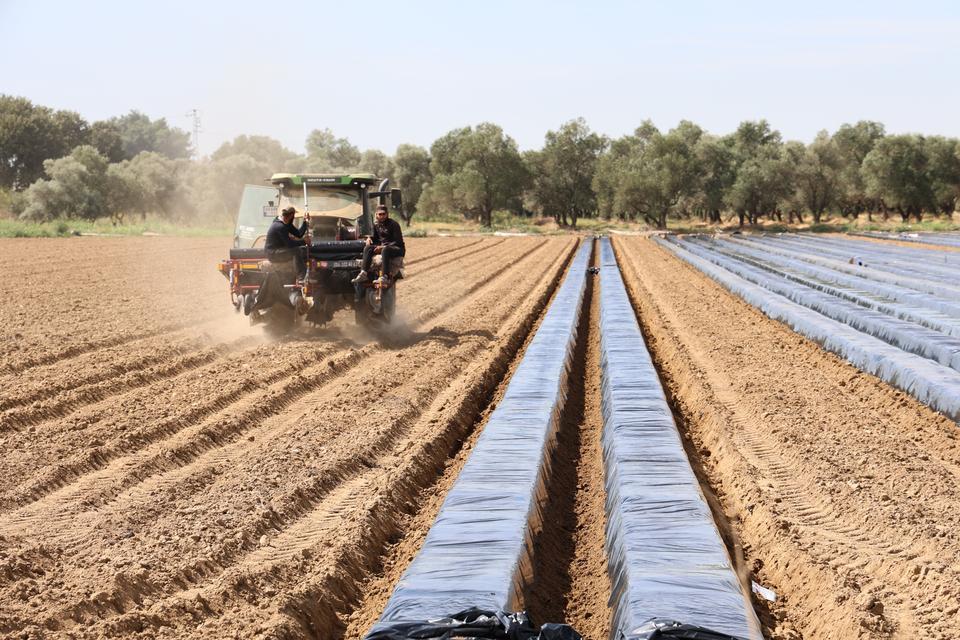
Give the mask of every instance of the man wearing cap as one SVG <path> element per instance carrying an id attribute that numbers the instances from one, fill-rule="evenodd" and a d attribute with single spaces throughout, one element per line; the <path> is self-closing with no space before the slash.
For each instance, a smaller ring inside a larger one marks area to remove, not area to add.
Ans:
<path id="1" fill-rule="evenodd" d="M 264 247 L 268 259 L 275 263 L 288 262 L 292 258 L 295 262 L 298 278 L 303 279 L 306 273 L 306 261 L 299 248 L 307 243 L 303 238 L 309 228 L 305 218 L 299 229 L 292 224 L 297 211 L 292 206 L 282 210 L 279 217 L 273 221 L 268 230 Z"/>
<path id="2" fill-rule="evenodd" d="M 357 284 L 367 281 L 369 277 L 368 273 L 374 255 L 378 254 L 382 255 L 382 264 L 380 282 L 385 285 L 389 284 L 389 266 L 394 258 L 405 256 L 405 247 L 399 223 L 389 217 L 389 213 L 386 205 L 378 205 L 376 213 L 372 237 L 368 237 L 363 252 L 361 271 L 352 281 Z"/>

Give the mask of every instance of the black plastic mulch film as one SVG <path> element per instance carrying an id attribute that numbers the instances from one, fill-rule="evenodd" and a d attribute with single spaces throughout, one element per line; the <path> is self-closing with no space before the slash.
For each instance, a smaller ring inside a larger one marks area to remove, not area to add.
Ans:
<path id="1" fill-rule="evenodd" d="M 576 640 L 579 636 L 569 626 L 549 623 L 538 629 L 523 613 L 515 613 L 531 577 L 532 540 L 541 527 L 551 452 L 567 391 L 567 377 L 576 340 L 592 243 L 582 244 L 543 321 L 434 522 L 421 549 L 399 581 L 378 622 L 365 638 L 369 640 L 403 640 L 413 638 L 501 638 L 511 640 Z M 611 640 L 682 638 L 707 640 L 760 639 L 759 625 L 736 576 L 687 459 L 633 313 L 608 240 L 601 241 L 601 330 L 608 562 L 613 587 Z"/>
<path id="2" fill-rule="evenodd" d="M 559 417 L 565 402 L 568 374 L 574 349 L 592 245 L 585 241 L 579 248 L 566 275 L 497 408 L 493 411 L 469 458 L 445 500 L 419 552 L 398 583 L 380 618 L 366 638 L 444 637 L 440 635 L 398 635 L 420 626 L 419 633 L 443 632 L 443 620 L 430 626 L 422 623 L 473 608 L 494 612 L 519 610 L 523 591 L 531 578 L 532 539 L 542 526 L 542 510 L 546 497 L 545 483 Z M 481 637 L 526 638 L 531 636 L 477 635 Z"/>
<path id="3" fill-rule="evenodd" d="M 660 637 L 722 638 L 724 633 L 739 638 L 762 639 L 758 621 L 738 579 L 688 461 L 656 371 L 647 350 L 608 238 L 601 239 L 600 323 L 603 427 L 602 442 L 606 479 L 607 551 L 612 590 L 613 621 L 610 638 L 629 640 Z M 659 631 L 651 618 L 683 621 L 693 635 L 681 635 L 676 622 Z"/>

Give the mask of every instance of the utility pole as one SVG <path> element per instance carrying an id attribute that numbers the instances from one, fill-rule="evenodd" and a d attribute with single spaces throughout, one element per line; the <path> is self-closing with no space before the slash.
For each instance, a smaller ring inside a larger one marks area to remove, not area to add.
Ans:
<path id="1" fill-rule="evenodd" d="M 186 114 L 186 117 L 192 118 L 193 126 L 193 153 L 194 159 L 199 159 L 200 155 L 199 144 L 199 135 L 202 130 L 201 125 L 200 112 L 195 108 Z"/>

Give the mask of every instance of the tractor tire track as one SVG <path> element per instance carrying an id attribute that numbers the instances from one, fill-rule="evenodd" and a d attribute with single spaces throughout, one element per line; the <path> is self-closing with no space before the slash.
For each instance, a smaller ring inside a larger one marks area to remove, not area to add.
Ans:
<path id="1" fill-rule="evenodd" d="M 473 371 L 474 380 L 478 377 L 486 384 L 495 384 L 496 380 L 487 381 L 492 377 L 490 371 L 479 364 L 464 366 L 482 354 L 481 360 L 490 363 L 490 350 L 486 345 L 492 339 L 471 329 L 478 321 L 478 316 L 487 315 L 484 321 L 494 326 L 500 323 L 515 329 L 506 336 L 498 335 L 495 339 L 494 364 L 503 360 L 502 353 L 508 343 L 521 343 L 531 313 L 530 308 L 545 303 L 545 294 L 532 301 L 526 291 L 535 286 L 539 292 L 554 287 L 558 276 L 546 283 L 543 276 L 551 271 L 559 274 L 559 267 L 569 256 L 571 244 L 568 239 L 562 257 L 545 261 L 539 258 L 545 244 L 526 243 L 524 249 L 537 247 L 535 251 L 529 251 L 524 259 L 515 262 L 513 271 L 501 270 L 500 275 L 488 279 L 489 287 L 470 287 L 475 295 L 465 295 L 456 308 L 440 313 L 433 321 L 434 328 L 408 346 L 401 347 L 397 354 L 407 352 L 420 363 L 423 374 L 416 376 L 407 371 L 398 371 L 394 376 L 401 385 L 398 389 L 412 389 L 400 394 L 411 399 L 400 402 L 396 419 L 379 434 L 371 433 L 366 445 L 346 458 L 335 456 L 331 466 L 324 466 L 322 472 L 317 472 L 322 482 L 332 483 L 327 490 L 320 490 L 316 480 L 303 480 L 287 488 L 267 502 L 275 506 L 267 520 L 285 528 L 305 517 L 325 500 L 330 500 L 330 491 L 335 491 L 342 472 L 359 473 L 363 476 L 378 463 L 387 468 L 394 469 L 396 452 L 384 459 L 384 451 L 389 452 L 400 440 L 408 444 L 422 440 L 412 436 L 411 426 L 418 425 L 419 432 L 434 433 L 436 437 L 449 438 L 445 430 L 437 427 L 433 410 L 424 408 L 429 404 L 412 399 L 418 395 L 423 399 L 436 399 L 436 385 L 448 386 L 448 378 L 458 379 L 464 371 Z M 234 481 L 245 482 L 246 472 L 237 469 L 237 455 L 246 460 L 241 466 L 253 465 L 269 477 L 273 477 L 262 456 L 253 454 L 260 448 L 244 439 L 237 439 L 232 446 L 238 450 L 227 454 L 225 449 L 214 450 L 203 456 L 211 459 L 211 464 L 189 471 L 183 470 L 183 481 L 172 486 L 162 486 L 152 479 L 150 486 L 141 485 L 123 494 L 128 497 L 105 511 L 91 511 L 87 516 L 109 526 L 116 523 L 116 518 L 124 519 L 126 514 L 134 512 L 143 517 L 152 510 L 151 501 L 160 496 L 165 500 L 173 500 L 189 504 L 191 495 L 201 496 L 205 488 L 219 486 L 227 480 L 218 479 L 221 475 L 235 477 Z M 337 376 L 342 382 L 336 386 L 329 384 L 312 394 L 315 398 L 306 397 L 299 405 L 309 407 L 326 408 L 326 414 L 339 415 L 335 404 L 349 400 L 337 400 L 342 396 L 351 394 L 342 386 L 353 379 L 356 384 L 363 385 L 365 380 L 374 381 L 383 367 L 373 367 L 373 372 L 351 367 L 346 376 Z M 85 599 L 97 614 L 112 617 L 131 606 L 131 602 L 123 598 L 134 597 L 140 589 L 135 575 L 142 570 L 134 567 L 122 571 L 126 577 L 114 582 L 130 589 L 118 588 L 124 594 L 121 602 L 112 604 L 114 596 L 108 590 Z M 296 416 L 290 417 L 288 411 L 266 420 L 278 422 L 268 434 L 260 432 L 253 441 L 272 451 L 291 451 L 283 448 L 284 442 L 288 448 L 291 442 L 300 442 L 290 434 L 280 433 L 288 431 L 296 432 L 303 418 Z M 201 579 L 230 558 L 215 554 L 215 558 L 210 561 L 186 562 L 179 574 L 170 576 L 168 584 L 191 583 Z M 80 603 L 80 609 L 60 610 L 65 616 L 54 616 L 67 628 L 75 617 L 89 621 L 86 616 L 93 614 Z M 252 530 L 237 523 L 227 526 L 226 530 L 244 532 L 244 537 L 266 530 L 268 524 L 259 524 L 255 518 Z M 333 435 L 337 428 L 333 423 L 326 427 L 331 438 L 327 443 L 342 442 L 346 445 L 356 440 L 349 430 L 339 436 Z M 377 361 L 384 364 L 396 362 L 393 350 L 378 350 Z M 454 397 L 463 401 L 463 388 L 444 395 L 446 404 L 453 405 Z M 141 495 L 140 506 L 131 511 L 128 496 Z M 286 562 L 300 550 L 295 546 L 287 549 L 281 560 Z M 506 313 L 505 320 L 499 321 L 484 309 L 497 309 L 496 313 Z M 72 562 L 84 563 L 76 554 L 77 548 L 66 551 Z M 305 520 L 297 531 L 319 531 Z M 316 443 L 304 441 L 301 445 L 314 453 L 318 451 Z M 88 544 L 82 536 L 74 532 L 74 544 Z M 388 485 L 375 482 L 367 486 L 383 491 Z M 442 354 L 450 356 L 450 364 L 436 358 Z M 506 281 L 514 283 L 507 290 L 510 295 L 504 295 Z M 550 241 L 549 246 L 560 247 L 560 241 Z M 424 453 L 436 459 L 437 454 L 431 450 Z M 121 540 L 133 541 L 134 537 L 126 538 L 121 534 Z M 343 451 L 351 452 L 351 446 L 344 446 Z M 236 514 L 232 512 L 223 519 L 231 518 Z M 28 531 L 22 531 L 16 535 L 28 535 Z M 248 453 L 240 454 L 239 449 L 246 449 Z M 451 327 L 458 327 L 455 333 L 450 332 Z M 413 397 L 408 394 L 420 389 Z M 272 464 L 284 465 L 272 459 Z M 300 540 L 295 534 L 290 540 Z M 95 547 L 84 555 L 97 551 Z M 88 575 L 67 571 L 73 575 Z M 458 409 L 452 416 L 461 415 Z M 281 476 L 276 482 L 284 483 Z M 473 369 L 481 369 L 483 373 L 478 373 Z M 310 496 L 306 503 L 303 496 Z M 512 338 L 519 334 L 518 341 Z M 471 383 L 466 388 L 475 388 Z M 279 515 L 281 521 L 274 522 Z M 214 460 L 219 455 L 225 456 Z"/>
<path id="2" fill-rule="evenodd" d="M 330 349 L 321 349 L 297 358 L 295 367 L 291 362 L 271 368 L 271 373 L 261 377 L 253 385 L 246 379 L 224 389 L 216 376 L 208 374 L 203 377 L 211 380 L 217 394 L 189 406 L 191 410 L 145 427 L 139 427 L 133 435 L 125 428 L 123 436 L 112 443 L 101 442 L 95 447 L 56 462 L 52 468 L 37 474 L 33 482 L 0 498 L 0 509 L 6 509 L 14 505 L 24 505 L 63 487 L 86 473 L 102 469 L 122 455 L 150 446 L 187 428 L 197 431 L 204 437 L 216 440 L 231 432 L 232 420 L 226 420 L 226 426 L 216 423 L 216 414 L 228 411 L 236 411 L 238 404 L 263 403 L 262 397 L 269 397 L 271 393 L 261 391 L 262 387 L 281 388 L 294 376 L 305 377 L 308 373 L 305 368 L 328 355 Z M 443 300 L 445 296 L 462 299 L 463 294 L 457 281 L 441 277 L 439 286 L 430 285 L 423 281 L 416 287 L 411 287 L 411 295 L 417 295 L 417 289 L 429 287 L 440 295 L 438 299 Z M 445 303 L 432 307 L 428 306 L 417 318 L 417 323 L 425 322 L 438 315 L 449 311 Z M 506 255 L 508 265 L 514 262 L 513 255 L 525 250 L 518 247 Z M 546 245 L 540 244 L 532 251 L 527 252 L 521 260 L 527 260 Z M 375 345 L 369 345 L 360 351 L 364 357 L 375 349 Z M 339 366 L 333 361 L 314 367 L 323 372 L 323 366 Z M 260 349 L 257 356 L 270 358 L 271 352 Z M 188 381 L 174 381 L 173 389 L 187 385 Z M 107 402 L 101 412 L 111 412 L 112 402 Z M 273 405 L 272 400 L 264 405 L 280 410 L 281 404 Z M 85 418 L 84 422 L 96 421 L 94 416 Z M 491 280 L 480 280 L 475 285 L 483 285 Z M 473 265 L 467 261 L 464 266 L 472 270 Z M 237 354 L 233 358 L 240 359 L 244 354 Z M 271 392 L 282 397 L 277 390 Z"/>
<path id="3" fill-rule="evenodd" d="M 113 347 L 121 347 L 140 340 L 162 336 L 216 321 L 224 316 L 228 297 L 224 278 L 214 268 L 226 255 L 230 240 L 194 240 L 190 249 L 176 249 L 183 240 L 168 238 L 132 239 L 89 238 L 85 239 L 49 239 L 39 249 L 33 244 L 11 243 L 12 251 L 29 253 L 13 271 L 19 274 L 27 264 L 59 264 L 58 253 L 66 252 L 80 256 L 69 267 L 73 289 L 65 295 L 56 277 L 32 277 L 28 272 L 12 286 L 9 303 L 0 310 L 0 337 L 0 375 L 14 374 Z M 437 239 L 411 239 L 411 252 L 425 259 L 456 249 L 456 245 L 474 243 L 472 239 L 441 238 Z M 72 331 L 57 333 L 66 318 Z"/>
<path id="4" fill-rule="evenodd" d="M 290 407 L 310 393 L 321 390 L 331 381 L 339 378 L 365 359 L 382 349 L 378 344 L 369 344 L 362 348 L 334 354 L 329 358 L 318 358 L 318 363 L 297 370 L 298 386 L 289 389 L 289 377 L 281 371 L 265 390 L 257 384 L 257 393 L 229 406 L 229 415 L 213 414 L 203 421 L 169 435 L 183 442 L 171 442 L 157 438 L 149 439 L 149 446 L 126 461 L 120 457 L 126 452 L 99 448 L 93 467 L 88 456 L 72 467 L 62 466 L 58 468 L 55 480 L 30 485 L 25 492 L 32 500 L 14 494 L 14 499 L 29 504 L 66 485 L 66 480 L 80 480 L 83 473 L 104 470 L 102 477 L 91 478 L 93 485 L 103 484 L 108 488 L 100 491 L 81 485 L 75 488 L 73 496 L 65 496 L 62 490 L 50 499 L 62 510 L 72 503 L 79 508 L 98 507 L 132 485 L 152 475 L 186 466 L 205 453 L 230 443 L 246 433 L 250 425 L 256 424 Z M 36 521 L 35 511 L 44 512 L 45 503 L 10 514 L 12 528 L 5 527 L 7 518 L 0 518 L 0 531 L 12 534 L 32 528 Z M 453 307 L 429 311 L 420 322 L 425 322 L 433 318 L 456 314 L 469 300 L 464 295 Z M 547 246 L 542 244 L 511 266 L 536 260 L 538 251 Z M 487 287 L 495 282 L 496 276 L 476 284 Z M 60 521 L 64 522 L 75 516 L 73 512 L 65 511 Z M 121 472 L 108 467 L 120 468 Z"/>
<path id="5" fill-rule="evenodd" d="M 215 611 L 239 606 L 246 611 L 238 621 L 244 625 L 277 626 L 273 633 L 286 637 L 341 637 L 342 619 L 354 605 L 363 585 L 361 575 L 369 573 L 384 550 L 385 539 L 401 519 L 407 501 L 442 472 L 445 456 L 450 455 L 483 406 L 482 396 L 488 395 L 511 360 L 501 352 L 516 349 L 541 313 L 562 272 L 555 263 L 547 271 L 555 274 L 537 302 L 534 316 L 527 309 L 514 310 L 505 326 L 515 327 L 509 340 L 485 367 L 495 367 L 497 371 L 473 372 L 473 379 L 483 379 L 482 389 L 470 384 L 471 392 L 465 394 L 460 384 L 452 386 L 414 420 L 404 416 L 406 437 L 391 436 L 380 442 L 386 450 L 368 463 L 369 469 L 349 478 L 350 490 L 332 492 L 288 528 L 284 528 L 264 547 L 246 557 L 244 561 L 197 589 L 175 595 L 152 607 L 164 611 L 164 618 L 171 615 L 182 617 L 184 604 L 189 611 L 196 602 L 205 602 Z M 266 595 L 285 613 L 279 623 L 271 605 L 264 612 L 262 603 L 250 607 L 247 601 L 250 594 Z M 227 635 L 219 626 L 236 621 L 219 618 L 202 625 L 206 634 Z M 350 536 L 338 536 L 347 543 L 330 548 L 329 533 L 347 523 Z M 566 253 L 558 263 L 565 264 L 572 253 Z M 304 562 L 310 565 L 308 575 L 304 577 Z M 296 585 L 293 594 L 281 594 Z M 118 623 L 117 632 L 128 626 Z M 385 486 L 392 490 L 384 496 Z M 250 629 L 234 633 L 248 634 Z"/>
<path id="6" fill-rule="evenodd" d="M 132 387 L 128 382 L 141 386 L 148 382 L 156 382 L 187 370 L 187 366 L 180 367 L 176 364 L 165 366 L 157 366 L 157 373 L 142 372 L 142 375 L 130 375 L 125 379 L 117 379 L 117 373 L 127 373 L 135 369 L 140 369 L 154 359 L 158 365 L 164 361 L 159 354 L 148 354 L 145 362 L 141 361 L 139 367 L 132 361 L 117 364 L 113 368 L 85 377 L 88 382 L 84 385 L 82 376 L 71 376 L 61 384 L 46 382 L 42 388 L 33 390 L 22 395 L 17 395 L 15 390 L 4 394 L 5 398 L 0 398 L 0 411 L 33 403 L 37 405 L 20 411 L 7 411 L 1 414 L 3 419 L 0 423 L 0 432 L 38 424 L 42 421 L 65 417 L 72 410 L 87 403 L 103 400 L 111 396 L 129 392 Z M 411 277 L 450 267 L 445 262 L 413 271 Z M 201 355 L 186 356 L 176 350 L 167 358 L 183 360 L 192 359 L 199 362 Z M 476 250 L 469 252 L 471 260 L 475 259 L 477 253 L 491 249 L 503 241 L 498 241 Z M 79 387 L 85 388 L 74 396 L 64 399 L 58 399 L 56 394 L 74 390 Z M 198 325 L 192 333 L 215 330 L 215 323 L 208 323 L 208 326 Z M 248 336 L 245 341 L 252 343 L 258 342 L 254 336 Z M 138 345 L 140 350 L 150 349 L 150 345 Z M 66 364 L 61 360 L 56 366 L 61 368 Z M 163 343 L 169 342 L 169 336 L 164 336 Z M 124 346 L 132 347 L 132 341 Z M 228 344 L 225 350 L 233 350 Z M 418 286 L 414 285 L 413 294 Z M 37 373 L 43 375 L 46 371 Z"/>

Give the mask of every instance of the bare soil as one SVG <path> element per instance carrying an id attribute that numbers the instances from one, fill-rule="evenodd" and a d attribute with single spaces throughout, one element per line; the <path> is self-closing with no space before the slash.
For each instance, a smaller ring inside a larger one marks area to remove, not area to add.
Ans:
<path id="1" fill-rule="evenodd" d="M 232 312 L 224 279 L 214 269 L 229 239 L 106 238 L 0 241 L 0 265 L 7 274 L 0 317 L 0 638 L 359 638 L 377 618 L 394 584 L 415 554 L 560 281 L 577 242 L 575 238 L 472 238 L 410 239 L 408 277 L 397 290 L 403 322 L 387 336 L 356 329 L 348 312 L 323 329 L 302 329 L 273 341 Z M 673 406 L 689 454 L 745 583 L 754 580 L 778 592 L 778 602 L 754 601 L 769 638 L 960 638 L 960 457 L 957 425 L 759 313 L 644 237 L 614 240 L 631 297 Z M 591 640 L 608 636 L 610 586 L 605 570 L 596 281 L 588 289 L 567 404 L 558 434 L 544 528 L 536 541 L 535 580 L 525 599 L 537 621 L 566 621 Z"/>
<path id="2" fill-rule="evenodd" d="M 780 595 L 776 603 L 755 601 L 769 638 L 960 638 L 960 461 L 957 424 L 857 369 L 761 314 L 649 240 L 617 238 L 614 243 L 639 318 L 691 452 L 726 513 L 730 540 L 752 578 Z"/>
<path id="3" fill-rule="evenodd" d="M 352 328 L 352 319 L 271 342 L 232 315 L 223 279 L 212 268 L 223 252 L 224 241 L 148 239 L 116 244 L 103 239 L 3 243 L 3 256 L 19 253 L 24 263 L 68 251 L 75 270 L 68 304 L 47 271 L 28 269 L 11 294 L 24 305 L 12 311 L 4 306 L 4 345 L 18 342 L 3 355 L 0 436 L 7 452 L 0 465 L 0 634 L 12 637 L 123 637 L 140 632 L 152 637 L 341 637 L 345 619 L 360 601 L 360 586 L 377 568 L 391 540 L 396 540 L 418 494 L 434 483 L 485 406 L 549 298 L 577 241 L 573 238 L 411 240 L 408 276 L 398 293 L 407 323 L 385 343 Z M 68 313 L 77 300 L 85 313 Z M 151 262 L 147 280 L 140 259 Z"/>

